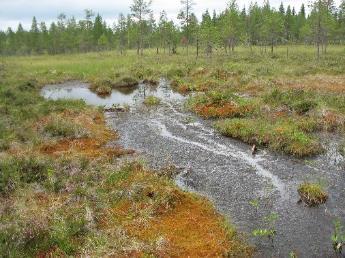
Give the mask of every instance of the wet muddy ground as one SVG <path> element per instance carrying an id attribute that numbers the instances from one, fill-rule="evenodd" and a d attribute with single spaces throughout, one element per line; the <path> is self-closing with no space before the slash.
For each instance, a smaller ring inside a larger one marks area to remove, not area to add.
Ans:
<path id="1" fill-rule="evenodd" d="M 261 150 L 254 158 L 251 154 L 251 147 L 238 141 L 221 136 L 213 130 L 211 122 L 202 120 L 184 110 L 183 105 L 183 97 L 178 97 L 168 89 L 166 81 L 162 80 L 158 89 L 164 90 L 164 94 L 160 96 L 163 102 L 160 106 L 149 109 L 136 102 L 130 112 L 124 113 L 107 113 L 108 125 L 118 131 L 121 136 L 120 144 L 127 148 L 136 149 L 140 155 L 146 159 L 149 165 L 156 168 L 173 164 L 180 168 L 181 172 L 177 179 L 178 184 L 185 189 L 205 195 L 212 200 L 218 210 L 228 218 L 241 231 L 245 232 L 249 238 L 258 248 L 257 257 L 287 257 L 293 252 L 299 257 L 335 257 L 332 248 L 331 237 L 333 230 L 333 221 L 338 218 L 345 222 L 345 160 L 337 151 L 337 140 L 336 136 L 320 135 L 328 152 L 314 159 L 302 160 L 284 156 Z M 330 197 L 326 204 L 317 208 L 309 208 L 296 203 L 299 199 L 297 192 L 298 185 L 305 181 L 313 181 L 322 182 L 326 187 Z M 265 238 L 258 238 L 252 237 L 251 232 L 256 229 L 260 229 L 270 227 L 274 228 L 277 234 L 273 242 Z M 279 215 L 276 221 L 269 223 L 264 219 L 275 213 Z M 257 199 L 259 206 L 255 207 L 249 203 Z M 143 96 L 139 94 L 139 100 Z"/>

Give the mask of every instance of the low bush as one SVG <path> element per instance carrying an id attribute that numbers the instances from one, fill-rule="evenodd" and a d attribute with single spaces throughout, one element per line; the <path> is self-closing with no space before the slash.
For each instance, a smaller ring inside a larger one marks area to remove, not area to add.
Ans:
<path id="1" fill-rule="evenodd" d="M 318 106 L 314 96 L 309 92 L 302 90 L 295 90 L 295 89 L 283 91 L 276 88 L 264 96 L 264 102 L 276 106 L 286 106 L 290 109 L 301 115 L 306 113 L 314 109 Z"/>
<path id="2" fill-rule="evenodd" d="M 76 123 L 67 119 L 58 116 L 53 118 L 44 126 L 43 131 L 44 133 L 48 134 L 53 137 L 63 137 L 72 139 L 85 138 L 89 137 L 91 135 L 90 134 L 87 130 L 87 129 Z"/>
<path id="3" fill-rule="evenodd" d="M 28 156 L 13 156 L 5 158 L 0 161 L 0 193 L 7 194 L 11 192 L 17 188 L 21 183 L 42 183 L 46 180 L 48 176 L 48 172 L 51 168 L 51 162 L 49 159 L 39 156 L 30 155 Z"/>

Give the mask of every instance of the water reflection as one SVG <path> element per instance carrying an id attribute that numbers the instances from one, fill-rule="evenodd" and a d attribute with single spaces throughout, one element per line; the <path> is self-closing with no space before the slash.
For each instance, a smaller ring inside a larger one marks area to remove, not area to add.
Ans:
<path id="1" fill-rule="evenodd" d="M 164 79 L 161 79 L 158 85 L 154 86 L 146 84 L 140 84 L 135 87 L 124 87 L 116 89 L 113 89 L 111 95 L 102 97 L 89 90 L 89 84 L 75 81 L 62 84 L 52 85 L 47 85 L 42 89 L 41 94 L 45 98 L 54 100 L 63 99 L 75 99 L 77 100 L 82 99 L 88 104 L 92 105 L 110 107 L 113 105 L 121 105 L 125 104 L 132 105 L 138 104 L 142 102 L 146 96 L 153 95 L 163 100 L 178 100 L 184 98 L 179 94 L 174 92 L 170 89 L 168 81 Z"/>

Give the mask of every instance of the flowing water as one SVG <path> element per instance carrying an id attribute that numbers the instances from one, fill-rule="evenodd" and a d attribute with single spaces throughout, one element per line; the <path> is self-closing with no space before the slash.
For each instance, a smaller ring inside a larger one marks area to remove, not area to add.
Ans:
<path id="1" fill-rule="evenodd" d="M 144 157 L 150 166 L 157 168 L 173 164 L 180 168 L 181 172 L 176 181 L 182 188 L 207 196 L 215 205 L 218 210 L 224 215 L 241 231 L 246 233 L 250 241 L 257 246 L 257 257 L 288 257 L 292 251 L 299 257 L 334 257 L 331 241 L 331 237 L 333 230 L 333 221 L 338 218 L 345 222 L 345 160 L 338 152 L 337 137 L 329 135 L 320 135 L 328 150 L 325 154 L 313 159 L 302 160 L 276 154 L 261 149 L 257 156 L 252 156 L 250 146 L 229 138 L 222 136 L 213 130 L 211 122 L 204 121 L 191 114 L 187 113 L 183 108 L 184 98 L 174 93 L 169 89 L 167 81 L 162 80 L 156 90 L 152 92 L 162 98 L 162 105 L 149 109 L 142 105 L 143 93 L 139 90 L 133 96 L 137 101 L 127 101 L 134 106 L 129 113 L 107 113 L 107 121 L 109 126 L 119 132 L 121 138 L 119 143 L 128 148 L 136 149 L 140 156 Z M 326 205 L 316 208 L 310 208 L 297 204 L 298 199 L 297 186 L 304 181 L 320 181 L 326 186 L 330 197 Z M 266 228 L 274 227 L 277 234 L 272 244 L 268 239 L 252 237 L 251 232 L 256 229 Z M 266 221 L 273 214 L 278 214 L 277 220 L 270 223 Z M 92 104 L 104 105 L 103 100 Z M 61 87 L 56 85 L 48 89 Z M 252 205 L 257 202 L 259 207 Z"/>

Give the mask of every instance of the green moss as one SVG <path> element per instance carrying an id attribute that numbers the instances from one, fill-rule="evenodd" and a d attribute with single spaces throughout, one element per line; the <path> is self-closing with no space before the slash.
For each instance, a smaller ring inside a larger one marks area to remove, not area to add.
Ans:
<path id="1" fill-rule="evenodd" d="M 321 186 L 322 185 L 311 183 L 304 183 L 299 186 L 298 191 L 302 201 L 307 205 L 311 207 L 313 206 L 317 206 L 326 202 L 328 198 L 328 195 Z"/>

